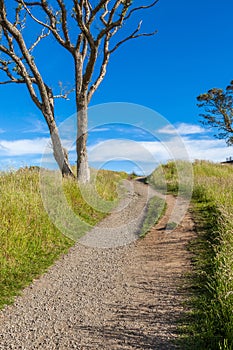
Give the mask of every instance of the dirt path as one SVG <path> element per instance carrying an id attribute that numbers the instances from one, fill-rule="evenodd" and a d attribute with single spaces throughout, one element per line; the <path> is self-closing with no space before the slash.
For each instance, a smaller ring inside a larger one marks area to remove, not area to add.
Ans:
<path id="1" fill-rule="evenodd" d="M 61 259 L 43 276 L 29 287 L 25 289 L 22 296 L 17 298 L 14 305 L 6 307 L 0 314 L 0 350 L 6 350 L 13 349 L 17 350 L 22 349 L 26 350 L 37 349 L 44 350 L 95 349 L 177 349 L 173 343 L 177 336 L 177 327 L 176 322 L 185 312 L 183 305 L 186 296 L 182 287 L 184 274 L 190 269 L 189 256 L 187 249 L 188 242 L 194 237 L 193 224 L 189 213 L 187 213 L 182 223 L 176 230 L 170 231 L 164 229 L 174 204 L 173 196 L 167 196 L 168 209 L 165 215 L 159 223 L 143 240 L 139 240 L 125 246 L 105 249 L 88 247 L 78 244 L 70 250 L 68 254 Z M 134 198 L 130 208 L 132 213 L 134 206 L 142 205 L 142 199 L 147 200 L 146 186 L 142 184 L 136 184 Z M 128 220 L 125 210 L 121 220 Z"/>
<path id="2" fill-rule="evenodd" d="M 184 307 L 184 302 L 187 298 L 187 293 L 185 287 L 186 283 L 184 277 L 187 272 L 190 272 L 190 254 L 187 249 L 188 243 L 195 237 L 194 226 L 190 213 L 186 213 L 181 225 L 174 230 L 169 232 L 165 228 L 175 203 L 174 196 L 167 196 L 167 210 L 165 215 L 143 240 L 138 241 L 135 246 L 131 251 L 130 259 L 132 263 L 127 265 L 126 270 L 126 274 L 128 281 L 128 291 L 131 296 L 127 303 L 121 302 L 116 308 L 115 326 L 118 321 L 120 315 L 124 320 L 123 327 L 118 327 L 118 333 L 127 345 L 118 348 L 125 349 L 177 349 L 173 341 L 178 338 L 177 323 L 184 316 L 187 311 Z"/>

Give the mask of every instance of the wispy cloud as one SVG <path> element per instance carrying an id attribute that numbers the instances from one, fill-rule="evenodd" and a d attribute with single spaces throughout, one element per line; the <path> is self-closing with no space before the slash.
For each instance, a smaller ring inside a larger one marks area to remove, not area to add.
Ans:
<path id="1" fill-rule="evenodd" d="M 6 132 L 4 129 L 0 128 L 0 134 L 2 134 Z"/>
<path id="2" fill-rule="evenodd" d="M 107 140 L 91 147 L 89 147 L 89 157 L 90 161 L 95 162 L 104 162 L 109 161 L 115 159 L 123 159 L 127 160 L 143 162 L 154 161 L 153 156 L 146 148 L 143 143 L 129 140 L 122 140 L 116 139 L 114 140 Z"/>
<path id="3" fill-rule="evenodd" d="M 172 155 L 180 155 L 180 158 L 184 158 L 181 156 L 187 152 L 188 157 L 192 162 L 196 159 L 207 160 L 211 161 L 218 162 L 224 161 L 226 157 L 233 156 L 233 150 L 226 146 L 226 144 L 223 140 L 207 139 L 200 139 L 196 140 L 188 138 L 183 138 L 183 149 L 182 149 L 182 144 L 176 142 L 175 138 L 170 139 L 169 141 L 163 144 L 156 142 L 144 142 L 144 147 L 148 149 L 159 161 L 163 162 L 172 159 Z M 177 147 L 177 149 L 174 153 L 174 147 Z M 177 159 L 177 157 L 174 158 Z"/>
<path id="4" fill-rule="evenodd" d="M 4 144 L 3 145 L 1 141 L 0 143 L 0 151 L 3 150 L 4 151 L 8 151 L 8 148 L 5 147 Z"/>
<path id="5" fill-rule="evenodd" d="M 158 133 L 168 134 L 169 135 L 173 135 L 177 134 L 182 136 L 183 135 L 187 135 L 202 134 L 206 132 L 206 129 L 203 128 L 198 125 L 192 124 L 182 123 L 178 123 L 180 124 L 177 124 L 173 127 L 172 125 L 168 125 L 158 130 Z"/>
<path id="6" fill-rule="evenodd" d="M 226 157 L 233 156 L 233 152 L 228 148 L 223 140 L 207 139 L 196 140 L 187 137 L 182 139 L 176 137 L 172 137 L 167 141 L 162 143 L 158 141 L 148 142 L 137 142 L 126 140 L 112 140 L 96 144 L 92 147 L 89 148 L 89 159 L 93 162 L 105 162 L 114 159 L 120 158 L 142 163 L 153 162 L 165 162 L 171 159 L 184 159 L 188 160 L 203 159 L 218 162 L 223 161 Z"/>
<path id="7" fill-rule="evenodd" d="M 89 133 L 93 133 L 102 132 L 108 131 L 111 129 L 107 127 L 98 127 L 96 128 L 90 129 Z"/>
<path id="8" fill-rule="evenodd" d="M 48 143 L 49 142 L 49 138 L 36 138 L 34 139 L 26 139 L 11 141 L 4 140 L 0 141 L 0 155 L 5 156 L 19 156 L 23 155 L 42 154 L 44 151 L 45 147 Z"/>
<path id="9" fill-rule="evenodd" d="M 141 169 L 142 173 L 149 174 L 157 166 L 158 160 L 154 157 L 153 153 L 148 150 L 143 143 L 130 140 L 122 140 L 117 139 L 113 140 L 108 140 L 95 145 L 95 146 L 89 148 L 89 160 L 92 166 L 97 167 L 103 167 L 109 163 L 108 162 L 121 164 L 122 170 L 125 170 L 126 162 L 123 166 L 123 161 L 130 162 L 133 168 Z"/>
<path id="10" fill-rule="evenodd" d="M 190 139 L 186 138 L 188 139 L 184 139 L 184 143 L 189 154 L 191 159 L 193 160 L 197 159 L 208 160 L 216 162 L 220 162 L 225 160 L 228 156 L 233 156 L 233 152 L 232 148 L 226 146 L 226 144 L 224 140 L 212 139 L 204 139 L 198 140 Z"/>
<path id="11" fill-rule="evenodd" d="M 134 141 L 126 137 L 125 139 L 113 139 L 105 140 L 96 138 L 88 148 L 90 164 L 106 164 L 107 162 L 116 160 L 123 161 L 129 161 L 138 166 L 145 169 L 153 169 L 159 163 L 163 163 L 171 159 L 188 159 L 192 161 L 196 159 L 203 159 L 217 162 L 224 161 L 226 157 L 233 156 L 233 150 L 225 145 L 225 141 L 212 138 L 208 133 L 204 133 L 202 128 L 197 125 L 180 123 L 177 128 L 183 135 L 182 137 L 172 132 L 174 130 L 167 127 L 160 130 L 169 133 L 163 143 L 158 140 L 148 140 L 148 138 L 140 139 L 140 141 Z M 51 151 L 51 147 L 44 149 L 50 142 L 50 137 L 38 137 L 33 139 L 27 138 L 19 140 L 0 140 L 0 162 L 9 160 L 32 164 L 32 160 L 39 159 L 44 152 L 46 157 Z M 63 145 L 68 149 L 71 162 L 76 161 L 75 143 L 63 138 Z"/>
<path id="12" fill-rule="evenodd" d="M 41 120 L 32 118 L 33 119 L 29 120 L 28 121 L 30 125 L 28 128 L 23 131 L 23 133 L 32 133 L 45 134 L 49 134 L 49 131 L 47 126 L 45 122 Z"/>

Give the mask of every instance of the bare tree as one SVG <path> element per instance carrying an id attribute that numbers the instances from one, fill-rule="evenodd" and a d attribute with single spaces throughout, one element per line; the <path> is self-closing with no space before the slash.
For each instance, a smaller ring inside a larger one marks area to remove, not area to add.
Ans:
<path id="1" fill-rule="evenodd" d="M 205 113 L 199 114 L 203 119 L 201 124 L 218 129 L 218 132 L 215 136 L 220 139 L 225 139 L 228 146 L 233 145 L 233 79 L 225 90 L 218 88 L 214 88 L 210 89 L 207 93 L 202 94 L 197 97 L 199 107 L 204 109 Z"/>
<path id="2" fill-rule="evenodd" d="M 85 183 L 89 181 L 90 175 L 88 164 L 87 149 L 86 145 L 87 141 L 88 117 L 87 112 L 88 106 L 94 93 L 104 79 L 111 54 L 115 52 L 121 45 L 132 39 L 153 35 L 157 32 L 145 33 L 141 32 L 142 23 L 141 19 L 134 30 L 127 35 L 123 36 L 119 36 L 119 32 L 131 19 L 139 11 L 153 8 L 159 0 L 154 1 L 146 5 L 134 6 L 135 1 L 129 0 L 101 0 L 97 1 L 83 0 L 74 0 L 70 1 L 60 0 L 48 0 L 32 1 L 16 0 L 21 7 L 37 24 L 41 25 L 44 31 L 38 41 L 47 33 L 50 32 L 59 44 L 72 55 L 74 66 L 75 93 L 77 112 L 77 123 L 78 127 L 76 147 L 77 151 L 77 175 L 78 179 L 81 183 Z M 9 28 L 5 19 L 1 24 L 3 28 Z M 0 0 L 1 4 L 5 2 Z M 31 94 L 32 98 L 36 98 Z"/>
<path id="3" fill-rule="evenodd" d="M 68 161 L 65 150 L 62 146 L 57 127 L 54 115 L 54 97 L 52 89 L 46 84 L 35 62 L 32 52 L 34 48 L 38 45 L 41 40 L 49 35 L 49 31 L 44 27 L 41 34 L 37 37 L 32 45 L 28 47 L 24 39 L 23 30 L 25 26 L 26 20 L 25 16 L 22 17 L 22 5 L 18 4 L 12 17 L 12 7 L 11 10 L 11 20 L 9 19 L 4 1 L 0 0 L 0 54 L 0 70 L 5 74 L 6 80 L 0 81 L 0 84 L 8 84 L 12 83 L 21 84 L 26 84 L 32 100 L 42 113 L 47 123 L 49 129 L 52 142 L 54 156 L 63 175 L 74 176 Z"/>

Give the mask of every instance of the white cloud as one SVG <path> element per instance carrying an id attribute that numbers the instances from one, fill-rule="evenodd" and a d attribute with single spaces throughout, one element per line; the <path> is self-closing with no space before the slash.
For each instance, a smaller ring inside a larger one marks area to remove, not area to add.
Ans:
<path id="1" fill-rule="evenodd" d="M 130 162 L 132 169 L 140 169 L 142 174 L 147 174 L 151 173 L 156 166 L 159 161 L 153 157 L 153 155 L 142 143 L 129 140 L 122 140 L 116 139 L 114 140 L 108 140 L 95 145 L 89 148 L 89 157 L 90 165 L 94 167 L 100 168 L 105 166 L 109 162 L 113 164 L 118 162 L 120 170 L 126 170 L 125 166 Z M 126 163 L 121 163 L 126 161 Z"/>
<path id="2" fill-rule="evenodd" d="M 233 150 L 226 146 L 225 142 L 222 140 L 208 139 L 198 139 L 198 140 L 187 138 L 172 137 L 168 141 L 163 143 L 158 141 L 152 142 L 138 142 L 127 140 L 110 140 L 97 144 L 89 148 L 89 158 L 91 162 L 105 162 L 110 160 L 119 158 L 122 159 L 128 159 L 134 162 L 144 163 L 153 162 L 165 162 L 172 159 L 184 159 L 192 161 L 196 159 L 210 160 L 216 162 L 224 161 L 226 157 L 233 156 Z"/>
<path id="3" fill-rule="evenodd" d="M 102 132 L 111 130 L 109 129 L 111 128 L 104 127 L 99 127 L 91 129 L 90 129 L 89 133 Z"/>
<path id="4" fill-rule="evenodd" d="M 95 145 L 89 148 L 89 160 L 92 162 L 104 162 L 109 161 L 115 159 L 127 160 L 143 162 L 154 161 L 153 155 L 144 147 L 143 143 L 138 142 L 129 140 L 122 140 L 117 139 L 113 140 L 108 140 Z"/>
<path id="5" fill-rule="evenodd" d="M 88 147 L 89 157 L 90 163 L 95 164 L 104 164 L 110 161 L 119 160 L 127 160 L 144 169 L 146 168 L 150 169 L 154 167 L 159 163 L 163 163 L 173 159 L 188 159 L 192 161 L 196 159 L 203 159 L 218 162 L 223 161 L 228 157 L 233 156 L 233 149 L 226 146 L 225 141 L 216 139 L 211 139 L 204 134 L 202 138 L 196 139 L 192 136 L 185 136 L 182 138 L 171 134 L 166 142 L 152 141 L 138 142 L 130 140 L 118 140 L 120 139 L 102 141 Z M 31 160 L 37 158 L 45 152 L 46 157 L 51 150 L 50 148 L 45 151 L 45 147 L 50 143 L 50 138 L 44 137 L 32 139 L 25 139 L 12 141 L 4 140 L 0 140 L 0 161 L 9 159 L 9 161 L 17 161 L 16 157 L 21 157 L 26 164 L 28 160 L 32 164 Z M 63 144 L 69 150 L 70 160 L 75 162 L 76 158 L 75 145 L 67 140 L 63 140 Z"/>
<path id="6" fill-rule="evenodd" d="M 25 155 L 38 154 L 42 154 L 44 151 L 45 147 L 48 143 L 49 142 L 49 138 L 37 138 L 33 139 L 26 139 L 11 141 L 4 140 L 0 141 L 0 155 L 5 156 L 16 156 Z"/>
<path id="7" fill-rule="evenodd" d="M 220 162 L 225 160 L 228 157 L 233 155 L 233 149 L 229 147 L 227 147 L 225 142 L 224 140 L 212 139 L 207 139 L 197 140 L 186 139 L 184 142 L 191 159 L 193 160 L 197 159 L 208 160 L 216 162 Z"/>
<path id="8" fill-rule="evenodd" d="M 194 124 L 180 123 L 175 126 L 170 125 L 166 125 L 166 126 L 158 130 L 158 133 L 161 133 L 171 135 L 176 135 L 174 134 L 183 135 L 190 135 L 204 133 L 206 132 L 206 130 L 198 125 Z"/>
<path id="9" fill-rule="evenodd" d="M 144 142 L 144 147 L 146 147 L 154 156 L 157 155 L 158 159 L 163 162 L 173 158 L 177 159 L 179 158 L 183 159 L 188 157 L 184 157 L 186 152 L 190 161 L 193 161 L 196 159 L 207 160 L 216 162 L 220 162 L 225 160 L 228 156 L 233 156 L 233 149 L 226 146 L 226 144 L 223 140 L 207 139 L 198 139 L 198 140 L 187 138 L 183 138 L 183 148 L 181 143 L 175 138 L 171 138 L 168 142 L 164 143 L 164 145 L 158 142 Z"/>

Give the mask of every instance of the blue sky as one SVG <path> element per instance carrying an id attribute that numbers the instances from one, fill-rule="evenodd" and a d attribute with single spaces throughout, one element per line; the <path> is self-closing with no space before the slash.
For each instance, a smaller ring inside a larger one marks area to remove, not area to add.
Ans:
<path id="1" fill-rule="evenodd" d="M 120 48 L 111 58 L 106 78 L 92 99 L 91 106 L 115 102 L 122 102 L 144 106 L 158 112 L 167 121 L 157 128 L 167 137 L 167 142 L 175 141 L 173 125 L 183 142 L 190 159 L 205 159 L 220 161 L 233 154 L 232 149 L 226 146 L 224 142 L 213 138 L 213 133 L 203 128 L 199 122 L 199 111 L 196 105 L 196 96 L 213 87 L 225 87 L 233 78 L 233 29 L 232 24 L 233 4 L 232 0 L 198 0 L 191 2 L 180 0 L 160 0 L 154 9 L 143 13 L 143 27 L 145 31 L 158 30 L 158 34 L 153 37 L 140 39 L 129 42 Z M 49 136 L 42 116 L 30 100 L 27 92 L 23 86 L 11 85 L 0 86 L 1 107 L 0 112 L 0 169 L 36 164 L 39 165 L 44 146 L 48 141 Z M 118 147 L 133 149 L 135 141 L 149 151 L 155 159 L 155 163 L 164 162 L 171 157 L 160 148 L 160 137 L 150 134 L 131 118 L 119 118 L 119 126 L 116 119 L 112 120 L 108 112 L 105 118 L 100 118 L 96 115 L 96 128 L 90 134 L 88 146 L 91 154 L 93 147 L 101 147 L 106 143 L 106 148 L 100 148 L 103 157 L 97 161 L 90 156 L 93 164 L 102 164 L 107 167 L 131 171 L 140 168 L 140 152 L 135 147 L 135 156 L 128 154 L 124 161 L 123 154 L 116 164 L 110 161 L 109 148 L 113 150 L 112 156 L 115 160 Z M 36 52 L 37 63 L 47 82 L 55 88 L 61 79 L 67 87 L 72 87 L 72 62 L 66 53 L 62 52 L 53 40 L 49 45 L 49 52 L 45 42 L 42 52 Z M 56 117 L 59 124 L 75 113 L 74 98 L 71 94 L 69 101 L 56 101 Z M 75 162 L 73 147 L 71 152 L 71 160 Z M 117 140 L 114 145 L 107 142 L 113 139 Z M 135 22 L 130 24 L 131 28 L 136 25 L 136 17 Z M 52 57 L 51 61 L 48 52 Z"/>

